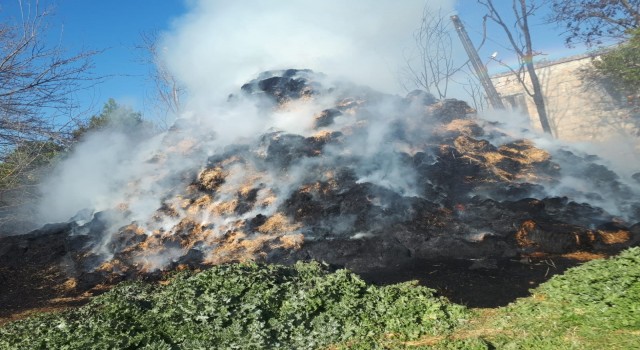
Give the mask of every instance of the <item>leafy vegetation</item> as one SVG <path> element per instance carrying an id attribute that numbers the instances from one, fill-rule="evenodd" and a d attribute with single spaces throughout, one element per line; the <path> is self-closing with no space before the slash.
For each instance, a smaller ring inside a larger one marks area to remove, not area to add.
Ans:
<path id="1" fill-rule="evenodd" d="M 620 88 L 625 90 L 629 93 L 636 94 L 640 92 L 640 29 L 636 29 L 633 33 L 632 37 L 627 42 L 612 50 L 602 55 L 600 60 L 594 62 L 596 69 L 601 73 L 617 83 Z"/>
<path id="2" fill-rule="evenodd" d="M 64 147 L 59 143 L 52 140 L 46 141 L 25 141 L 15 146 L 13 150 L 0 155 L 0 235 L 6 232 L 11 233 L 18 230 L 26 230 L 32 228 L 29 222 L 30 214 L 26 207 L 37 200 L 39 194 L 37 187 L 40 180 L 55 165 L 59 155 L 64 151 Z"/>
<path id="3" fill-rule="evenodd" d="M 0 160 L 0 189 L 12 189 L 35 185 L 40 177 L 42 172 L 48 168 L 53 162 L 54 158 L 64 149 L 61 145 L 52 141 L 28 141 L 19 145 Z M 0 201 L 4 199 L 0 195 Z"/>
<path id="4" fill-rule="evenodd" d="M 87 122 L 79 126 L 72 134 L 74 140 L 78 140 L 85 136 L 88 132 L 102 130 L 109 128 L 123 132 L 153 132 L 153 124 L 143 119 L 142 114 L 133 110 L 129 107 L 120 105 L 111 97 L 104 105 L 102 111 L 97 115 L 92 116 Z"/>
<path id="5" fill-rule="evenodd" d="M 219 266 L 192 276 L 182 274 L 173 278 L 168 285 L 155 287 L 139 283 L 124 284 L 97 298 L 82 308 L 59 314 L 45 315 L 12 324 L 0 330 L 0 348 L 25 349 L 211 349 L 317 349 L 340 343 L 345 347 L 366 349 L 381 348 L 423 336 L 448 333 L 467 317 L 468 312 L 465 308 L 435 297 L 432 290 L 409 283 L 383 287 L 370 286 L 345 269 L 330 274 L 317 263 L 299 263 L 292 267 L 245 264 Z"/>
<path id="6" fill-rule="evenodd" d="M 410 283 L 381 287 L 368 285 L 345 269 L 331 274 L 318 263 L 299 263 L 292 267 L 249 264 L 223 265 L 197 274 L 179 273 L 163 285 L 131 283 L 120 285 L 81 308 L 57 314 L 46 314 L 10 324 L 0 329 L 0 349 L 348 349 L 631 349 L 640 347 L 640 248 L 633 248 L 612 259 L 593 261 L 553 278 L 533 291 L 533 295 L 500 309 L 470 310 L 434 296 L 433 291 Z"/>

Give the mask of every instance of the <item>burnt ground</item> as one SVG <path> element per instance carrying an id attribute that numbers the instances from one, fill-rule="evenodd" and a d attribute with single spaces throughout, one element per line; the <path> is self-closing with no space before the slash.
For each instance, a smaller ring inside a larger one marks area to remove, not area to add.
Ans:
<path id="1" fill-rule="evenodd" d="M 55 311 L 85 304 L 93 293 L 72 291 L 66 288 L 67 278 L 58 268 L 41 266 L 34 264 L 26 264 L 22 266 L 9 268 L 0 267 L 0 324 L 23 318 L 35 313 Z"/>
<path id="2" fill-rule="evenodd" d="M 471 307 L 479 307 L 483 308 L 504 306 L 518 298 L 528 296 L 530 289 L 549 279 L 552 275 L 563 273 L 567 268 L 581 264 L 578 260 L 556 257 L 516 260 L 447 260 L 435 261 L 417 260 L 402 266 L 377 270 L 361 275 L 367 282 L 382 285 L 414 280 L 435 290 L 452 301 Z M 4 264 L 0 265 L 0 324 L 23 318 L 35 313 L 56 311 L 85 304 L 94 296 L 106 291 L 113 285 L 103 284 L 81 286 L 75 284 L 75 279 L 69 278 L 59 263 L 48 259 L 35 259 L 34 261 L 8 266 Z M 35 255 L 46 256 L 52 251 L 32 251 Z"/>
<path id="3" fill-rule="evenodd" d="M 68 267 L 73 265 L 68 261 L 69 249 L 66 237 L 66 225 L 48 225 L 39 230 L 23 235 L 0 237 L 0 324 L 16 319 L 23 318 L 34 312 L 53 311 L 69 307 L 78 306 L 87 302 L 91 296 L 104 290 L 103 286 L 98 283 L 88 284 L 78 284 L 78 279 L 72 277 L 73 271 Z"/>
<path id="4" fill-rule="evenodd" d="M 447 260 L 439 261 L 417 260 L 409 264 L 368 273 L 360 275 L 368 282 L 380 285 L 393 284 L 416 279 L 421 285 L 437 290 L 438 294 L 446 297 L 453 302 L 474 308 L 490 308 L 504 306 L 514 301 L 518 298 L 530 296 L 529 290 L 546 281 L 554 275 L 561 274 L 569 268 L 579 265 L 581 261 L 559 257 L 548 257 L 533 259 L 525 258 L 521 260 L 508 259 L 500 260 Z"/>

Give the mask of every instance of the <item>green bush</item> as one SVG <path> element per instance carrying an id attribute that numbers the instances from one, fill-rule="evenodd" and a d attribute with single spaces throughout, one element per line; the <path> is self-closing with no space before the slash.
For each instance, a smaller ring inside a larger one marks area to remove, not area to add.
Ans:
<path id="1" fill-rule="evenodd" d="M 12 209 L 24 204 L 32 202 L 37 199 L 37 192 L 35 188 L 43 177 L 56 163 L 60 154 L 64 152 L 64 148 L 61 144 L 51 141 L 26 141 L 19 144 L 11 151 L 7 151 L 0 155 L 0 223 L 6 224 L 8 218 L 14 219 L 17 215 L 17 212 L 3 213 L 1 209 Z"/>
<path id="2" fill-rule="evenodd" d="M 640 28 L 631 32 L 631 38 L 623 44 L 601 55 L 600 59 L 593 62 L 598 71 L 609 77 L 621 87 L 631 93 L 638 93 L 640 90 Z"/>
<path id="3" fill-rule="evenodd" d="M 116 130 L 125 133 L 135 132 L 141 135 L 145 135 L 149 136 L 155 132 L 155 128 L 153 124 L 143 118 L 141 112 L 136 112 L 129 107 L 120 105 L 111 97 L 103 106 L 102 111 L 97 115 L 92 116 L 87 122 L 80 125 L 72 132 L 72 138 L 76 141 L 83 139 L 88 133 L 108 129 Z"/>
<path id="4" fill-rule="evenodd" d="M 120 285 L 81 308 L 58 314 L 45 315 L 13 323 L 0 330 L 0 349 L 281 349 L 318 349 L 334 344 L 339 347 L 370 349 L 396 345 L 405 340 L 415 340 L 424 335 L 444 334 L 455 328 L 467 315 L 466 309 L 434 296 L 432 290 L 409 283 L 380 287 L 368 285 L 355 275 L 345 270 L 329 273 L 317 263 L 299 263 L 292 267 L 270 265 L 240 264 L 219 266 L 192 276 L 182 274 L 174 277 L 167 286 L 154 286 L 138 283 Z"/>

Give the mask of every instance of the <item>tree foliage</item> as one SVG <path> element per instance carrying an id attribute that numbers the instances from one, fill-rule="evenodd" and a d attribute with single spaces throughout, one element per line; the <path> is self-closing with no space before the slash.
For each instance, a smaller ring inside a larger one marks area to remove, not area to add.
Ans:
<path id="1" fill-rule="evenodd" d="M 640 27 L 640 0 L 577 0 L 573 1 L 559 0 L 552 0 L 550 21 L 563 25 L 566 30 L 566 44 L 571 45 L 580 41 L 590 46 L 599 45 L 608 40 L 613 40 L 618 42 L 627 38 L 630 31 Z"/>
<path id="2" fill-rule="evenodd" d="M 48 141 L 27 141 L 19 145 L 10 152 L 4 155 L 0 164 L 0 207 L 16 207 L 37 197 L 37 192 L 35 188 L 41 178 L 46 171 L 53 164 L 55 159 L 65 148 L 59 143 L 50 140 Z"/>
<path id="3" fill-rule="evenodd" d="M 630 38 L 627 42 L 612 50 L 601 55 L 599 60 L 594 60 L 594 65 L 598 71 L 611 80 L 617 83 L 620 88 L 631 94 L 636 94 L 640 92 L 640 30 L 635 30 Z"/>
<path id="4" fill-rule="evenodd" d="M 133 110 L 129 107 L 120 105 L 111 97 L 104 105 L 102 111 L 98 114 L 93 116 L 86 122 L 81 124 L 72 134 L 74 140 L 79 140 L 89 132 L 102 130 L 109 128 L 127 133 L 132 132 L 145 131 L 150 131 L 154 128 L 151 123 L 143 119 L 142 114 Z"/>

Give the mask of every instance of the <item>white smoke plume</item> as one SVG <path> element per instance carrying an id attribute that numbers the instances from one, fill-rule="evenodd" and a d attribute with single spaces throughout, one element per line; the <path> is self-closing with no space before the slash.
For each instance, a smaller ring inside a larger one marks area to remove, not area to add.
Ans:
<path id="1" fill-rule="evenodd" d="M 189 93 L 185 110 L 171 130 L 150 138 L 109 130 L 94 134 L 78 146 L 43 186 L 42 218 L 44 222 L 67 221 L 83 208 L 97 212 L 119 208 L 124 220 L 112 219 L 112 230 L 120 230 L 131 222 L 147 236 L 178 235 L 187 226 L 177 227 L 181 218 L 190 217 L 204 236 L 222 236 L 258 216 L 271 217 L 295 191 L 325 176 L 326 168 L 350 168 L 356 184 L 372 185 L 379 192 L 365 198 L 375 206 L 393 205 L 391 198 L 420 197 L 415 170 L 407 165 L 407 159 L 426 148 L 431 126 L 424 122 L 425 104 L 413 114 L 410 101 L 337 82 L 346 80 L 385 92 L 399 92 L 398 69 L 405 64 L 403 51 L 412 44 L 414 31 L 419 24 L 425 2 L 421 0 L 283 1 L 193 1 L 191 11 L 174 23 L 173 31 L 165 34 L 161 47 L 168 66 Z M 255 94 L 250 98 L 240 93 L 242 84 L 257 77 L 263 81 L 276 73 L 260 72 L 288 68 L 308 68 L 326 75 L 309 74 L 311 84 L 317 83 L 322 92 L 310 98 L 293 99 L 276 108 L 273 101 Z M 322 157 L 298 156 L 295 162 L 281 166 L 270 160 L 266 149 L 282 139 L 284 143 L 335 132 L 349 136 L 322 149 Z M 356 215 L 340 213 L 319 224 L 327 230 L 367 238 L 373 232 L 355 231 Z M 354 113 L 345 107 L 330 128 L 314 127 L 314 114 L 333 107 L 344 97 L 353 97 Z M 537 144 L 553 148 L 556 142 L 523 129 L 524 121 L 500 139 L 498 132 L 490 135 L 495 145 L 523 137 L 534 139 Z M 214 195 L 189 198 L 189 187 L 197 186 L 193 179 L 198 176 L 199 184 L 216 181 L 216 162 L 224 162 L 224 182 L 208 192 Z M 150 255 L 140 261 L 157 269 L 192 247 L 169 247 L 166 254 Z M 555 188 L 544 188 L 552 195 L 570 195 L 579 183 L 570 179 L 581 174 L 569 172 Z M 244 212 L 224 207 L 242 195 L 242 187 L 253 192 L 255 205 Z M 429 1 L 428 5 L 447 13 L 453 8 L 453 1 Z M 273 228 L 282 231 L 278 225 L 290 228 L 292 232 L 305 229 L 296 223 L 287 226 L 286 218 Z M 107 231 L 102 246 L 108 256 L 110 243 Z M 407 135 L 393 136 L 398 124 Z M 214 249 L 213 245 L 193 248 L 205 252 Z M 239 161 L 222 155 L 239 153 Z M 366 103 L 358 106 L 358 93 Z M 614 201 L 607 210 L 617 209 Z M 603 197 L 597 204 L 609 202 Z"/>
<path id="2" fill-rule="evenodd" d="M 184 84 L 189 92 L 189 101 L 183 117 L 190 121 L 184 132 L 192 139 L 197 139 L 205 153 L 198 153 L 198 159 L 180 157 L 170 165 L 155 166 L 144 162 L 152 155 L 164 151 L 163 135 L 142 142 L 117 132 L 98 133 L 76 148 L 74 152 L 43 186 L 44 198 L 41 208 L 42 222 L 65 221 L 84 208 L 103 210 L 123 202 L 134 195 L 126 190 L 134 182 L 151 181 L 145 185 L 147 195 L 154 193 L 152 199 L 144 198 L 138 206 L 145 214 L 155 209 L 164 189 L 152 180 L 159 169 L 175 173 L 201 164 L 205 157 L 221 147 L 265 132 L 271 128 L 301 134 L 309 130 L 312 119 L 303 117 L 322 109 L 323 101 L 317 101 L 312 105 L 302 104 L 273 115 L 267 114 L 254 104 L 241 101 L 226 103 L 227 95 L 238 92 L 240 85 L 265 70 L 300 67 L 312 69 L 337 79 L 342 78 L 386 92 L 398 92 L 398 68 L 404 64 L 403 51 L 413 45 L 413 33 L 419 24 L 425 2 L 421 0 L 393 1 L 338 0 L 322 1 L 299 0 L 293 1 L 203 1 L 193 1 L 188 13 L 175 21 L 172 32 L 165 33 L 162 46 L 166 61 L 175 77 Z M 453 10 L 454 0 L 429 1 L 428 6 L 446 12 Z M 379 144 L 372 132 L 367 145 L 360 149 Z"/>
<path id="3" fill-rule="evenodd" d="M 268 70 L 294 68 L 307 68 L 324 73 L 333 78 L 341 78 L 388 93 L 399 92 L 398 70 L 406 64 L 403 54 L 406 50 L 415 46 L 413 35 L 419 25 L 425 4 L 435 11 L 440 8 L 444 14 L 451 13 L 455 2 L 451 0 L 405 0 L 401 2 L 386 0 L 335 0 L 319 1 L 311 0 L 277 1 L 254 0 L 244 1 L 204 1 L 195 1 L 190 12 L 175 22 L 173 31 L 167 34 L 163 46 L 166 60 L 173 73 L 192 93 L 193 102 L 205 107 L 257 74 Z"/>
<path id="4" fill-rule="evenodd" d="M 626 206 L 640 191 L 640 181 L 633 176 L 640 173 L 640 138 L 626 134 L 610 135 L 610 137 L 591 141 L 570 141 L 558 139 L 531 127 L 529 117 L 516 110 L 481 112 L 480 117 L 495 124 L 501 135 L 491 140 L 496 146 L 514 139 L 526 139 L 531 141 L 539 148 L 549 152 L 553 160 L 561 166 L 558 183 L 546 185 L 542 196 L 568 197 L 577 202 L 588 203 L 601 207 L 610 213 L 625 218 L 636 215 L 631 212 L 635 210 Z M 618 183 L 613 187 L 609 187 L 611 182 Z"/>

